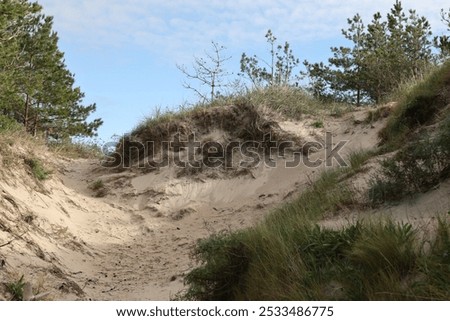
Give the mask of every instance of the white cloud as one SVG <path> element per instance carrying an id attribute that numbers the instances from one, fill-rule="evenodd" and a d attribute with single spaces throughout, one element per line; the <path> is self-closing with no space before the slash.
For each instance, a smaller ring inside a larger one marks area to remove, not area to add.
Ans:
<path id="1" fill-rule="evenodd" d="M 40 0 L 45 12 L 55 17 L 55 28 L 65 40 L 81 46 L 116 46 L 123 47 L 131 45 L 138 45 L 150 50 L 174 57 L 178 56 L 183 52 L 187 52 L 190 56 L 200 48 L 205 48 L 212 39 L 228 46 L 250 46 L 264 43 L 264 33 L 270 27 L 280 40 L 287 40 L 291 42 L 306 42 L 340 37 L 340 29 L 346 27 L 346 19 L 359 12 L 367 23 L 376 11 L 384 13 L 392 7 L 393 0 L 350 0 L 346 1 L 328 0 L 317 1 L 293 0 L 278 1 L 264 0 L 212 0 L 206 1 L 194 0 L 65 0 Z M 420 0 L 407 0 L 402 2 L 405 9 L 415 8 L 419 14 L 427 16 L 435 30 L 444 29 L 439 20 L 439 8 L 448 8 L 447 0 L 424 1 Z"/>

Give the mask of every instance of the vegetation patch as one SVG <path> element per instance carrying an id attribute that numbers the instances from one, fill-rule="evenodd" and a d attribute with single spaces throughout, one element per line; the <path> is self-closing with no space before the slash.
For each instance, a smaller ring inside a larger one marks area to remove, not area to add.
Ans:
<path id="1" fill-rule="evenodd" d="M 380 106 L 374 110 L 370 110 L 368 111 L 366 119 L 364 121 L 365 124 L 371 124 L 376 122 L 381 119 L 388 117 L 391 111 L 391 107 L 387 105 L 384 106 Z"/>
<path id="2" fill-rule="evenodd" d="M 304 89 L 290 86 L 279 87 L 275 86 L 264 88 L 257 88 L 237 97 L 237 100 L 247 101 L 257 106 L 264 106 L 281 114 L 291 119 L 299 119 L 305 115 L 331 115 L 337 117 L 339 117 L 353 109 L 353 105 L 336 101 L 322 100 L 315 97 Z"/>
<path id="3" fill-rule="evenodd" d="M 95 197 L 103 197 L 107 195 L 107 188 L 106 188 L 104 183 L 103 180 L 99 179 L 97 179 L 89 185 L 89 189 L 90 189 L 95 192 Z"/>
<path id="4" fill-rule="evenodd" d="M 381 144 L 386 145 L 392 150 L 400 146 L 409 139 L 416 129 L 424 125 L 430 124 L 436 117 L 450 102 L 450 62 L 447 62 L 433 72 L 406 93 L 392 113 L 385 128 L 380 131 Z"/>
<path id="5" fill-rule="evenodd" d="M 94 191 L 96 191 L 102 188 L 104 188 L 104 182 L 100 179 L 97 180 L 90 184 L 89 188 L 93 190 Z"/>
<path id="6" fill-rule="evenodd" d="M 203 264 L 189 273 L 186 279 L 189 288 L 183 298 L 193 300 L 446 300 L 450 298 L 449 282 L 448 255 L 450 248 L 450 226 L 442 220 L 438 224 L 436 236 L 432 239 L 420 238 L 421 233 L 409 224 L 397 223 L 389 221 L 376 223 L 358 222 L 338 230 L 327 229 L 311 223 L 298 221 L 294 228 L 280 222 L 274 229 L 266 225 L 247 231 L 224 235 L 217 235 L 200 243 L 196 251 L 197 256 Z"/>
<path id="7" fill-rule="evenodd" d="M 446 278 L 450 273 L 447 262 L 450 249 L 450 226 L 445 219 L 440 220 L 432 237 L 407 223 L 398 223 L 388 220 L 379 222 L 361 221 L 336 229 L 322 227 L 318 221 L 343 209 L 358 206 L 354 196 L 354 191 L 344 181 L 361 171 L 367 161 L 376 151 L 355 152 L 349 156 L 349 167 L 324 172 L 306 191 L 293 201 L 285 204 L 268 215 L 265 220 L 253 228 L 236 232 L 219 233 L 199 242 L 194 254 L 201 264 L 186 276 L 187 290 L 179 299 L 199 300 L 450 300 L 449 278 L 443 281 L 440 272 Z"/>
<path id="8" fill-rule="evenodd" d="M 187 275 L 185 282 L 190 285 L 190 289 L 182 299 L 197 300 L 228 300 L 234 296 L 243 277 L 248 268 L 248 254 L 243 242 L 238 238 L 223 233 L 215 235 L 208 239 L 199 242 L 194 254 L 202 263 L 207 265 L 203 268 L 195 269 Z"/>
<path id="9" fill-rule="evenodd" d="M 450 177 L 450 115 L 440 125 L 436 134 L 432 137 L 428 134 L 422 134 L 421 138 L 412 142 L 396 153 L 394 157 L 385 160 L 381 162 L 381 172 L 372 180 L 369 192 L 369 197 L 372 205 L 377 205 L 386 202 L 401 200 L 405 196 L 414 194 L 420 192 L 425 192 L 436 186 L 442 181 Z"/>
<path id="10" fill-rule="evenodd" d="M 139 164 L 139 162 L 157 155 L 166 149 L 176 153 L 176 148 L 184 148 L 188 146 L 189 140 L 193 138 L 197 140 L 209 135 L 212 131 L 222 131 L 226 136 L 226 142 L 246 142 L 257 145 L 262 148 L 269 143 L 267 138 L 269 134 L 272 141 L 289 141 L 295 144 L 294 148 L 301 149 L 303 143 L 300 138 L 282 130 L 276 121 L 276 115 L 271 111 L 253 104 L 248 101 L 243 101 L 234 105 L 212 107 L 206 108 L 199 107 L 177 114 L 168 113 L 148 120 L 140 125 L 129 134 L 121 139 L 111 160 L 107 165 L 116 166 L 122 163 L 123 167 L 129 167 Z M 227 153 L 231 152 L 225 148 L 225 158 L 233 156 Z"/>
<path id="11" fill-rule="evenodd" d="M 40 181 L 47 179 L 51 173 L 51 172 L 45 169 L 40 160 L 33 158 L 26 158 L 24 161 L 25 163 L 30 169 L 33 176 Z"/>
<path id="12" fill-rule="evenodd" d="M 19 130 L 21 127 L 21 125 L 15 120 L 7 116 L 0 114 L 0 133 L 14 131 Z"/>
<path id="13" fill-rule="evenodd" d="M 319 120 L 314 122 L 311 124 L 314 128 L 323 128 L 324 126 L 323 121 Z"/>
<path id="14" fill-rule="evenodd" d="M 9 283 L 6 286 L 7 290 L 12 296 L 11 300 L 14 301 L 23 301 L 24 289 L 25 285 L 24 276 L 22 275 L 18 281 Z"/>
<path id="15" fill-rule="evenodd" d="M 87 159 L 91 159 L 95 158 L 99 159 L 104 156 L 99 145 L 92 141 L 73 142 L 71 139 L 66 139 L 56 142 L 49 142 L 48 145 L 50 150 L 59 155 L 75 159 L 80 158 Z"/>

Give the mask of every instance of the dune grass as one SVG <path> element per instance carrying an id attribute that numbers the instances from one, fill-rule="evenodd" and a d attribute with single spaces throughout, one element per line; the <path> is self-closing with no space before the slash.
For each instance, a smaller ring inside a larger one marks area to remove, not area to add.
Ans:
<path id="1" fill-rule="evenodd" d="M 39 159 L 35 158 L 26 158 L 24 161 L 26 165 L 30 168 L 31 172 L 31 173 L 37 180 L 42 181 L 48 179 L 51 173 L 51 171 L 47 170 Z"/>
<path id="2" fill-rule="evenodd" d="M 177 110 L 171 110 L 161 111 L 161 108 L 157 108 L 152 116 L 147 118 L 131 131 L 131 135 L 139 135 L 145 128 L 157 126 L 174 122 L 178 122 L 191 116 L 202 112 L 202 110 L 214 107 L 220 107 L 233 105 L 246 106 L 250 105 L 268 108 L 292 119 L 298 119 L 305 115 L 319 115 L 326 114 L 336 116 L 340 116 L 345 113 L 352 110 L 352 106 L 348 104 L 333 102 L 324 102 L 315 98 L 302 89 L 295 87 L 274 87 L 247 89 L 238 90 L 234 93 L 225 96 L 221 96 L 210 102 L 204 103 L 198 103 L 192 106 L 182 106 Z"/>
<path id="3" fill-rule="evenodd" d="M 444 109 L 450 102 L 450 94 L 448 90 L 450 86 L 450 60 L 440 67 L 435 69 L 422 81 L 413 86 L 408 87 L 405 92 L 399 100 L 398 105 L 391 114 L 385 127 L 380 132 L 381 143 L 390 151 L 402 146 L 406 142 L 411 139 L 411 136 L 418 127 L 429 124 L 438 116 L 440 111 Z"/>
<path id="4" fill-rule="evenodd" d="M 381 162 L 381 170 L 372 180 L 370 185 L 369 194 L 370 199 L 373 206 L 385 203 L 398 201 L 407 196 L 422 192 L 426 192 L 450 177 L 450 114 L 442 122 L 432 136 L 426 133 L 422 134 L 401 149 L 392 157 L 386 159 Z"/>
<path id="5" fill-rule="evenodd" d="M 23 301 L 25 283 L 23 274 L 18 281 L 7 283 L 6 285 L 7 291 L 11 294 L 12 298 L 10 299 L 13 301 Z"/>
<path id="6" fill-rule="evenodd" d="M 292 203 L 275 211 L 262 223 L 251 229 L 230 233 L 217 234 L 208 239 L 200 241 L 195 253 L 201 265 L 188 274 L 185 280 L 189 288 L 181 299 L 198 300 L 446 300 L 450 299 L 450 286 L 448 254 L 450 250 L 450 226 L 444 219 L 439 221 L 436 234 L 432 239 L 408 223 L 397 223 L 388 220 L 380 222 L 360 221 L 338 229 L 323 228 L 316 221 L 324 214 L 352 198 L 350 194 L 327 188 L 321 196 L 307 197 L 320 194 L 308 192 Z M 337 177 L 327 172 L 315 190 L 325 182 L 331 182 Z"/>
<path id="7" fill-rule="evenodd" d="M 185 136 L 194 132 L 201 133 L 211 128 L 220 129 L 231 132 L 233 138 L 258 141 L 262 138 L 261 130 L 265 130 L 264 134 L 271 132 L 268 128 L 269 122 L 273 122 L 279 115 L 294 119 L 299 119 L 305 115 L 331 115 L 338 117 L 352 109 L 351 105 L 339 103 L 323 102 L 311 96 L 301 88 L 291 87 L 270 87 L 248 90 L 239 90 L 232 94 L 219 97 L 211 102 L 201 103 L 191 106 L 182 106 L 177 110 L 170 110 L 162 111 L 158 107 L 152 116 L 147 118 L 139 124 L 129 133 L 125 135 L 120 139 L 115 152 L 116 158 L 105 164 L 107 166 L 116 167 L 121 163 L 127 167 L 138 162 L 146 156 L 145 142 L 152 142 L 155 151 L 160 150 L 160 142 L 172 140 L 172 135 L 177 133 Z M 268 111 L 278 116 L 268 117 L 263 117 Z M 315 127 L 323 127 L 323 123 L 319 121 L 315 123 Z"/>
<path id="8" fill-rule="evenodd" d="M 105 156 L 104 155 L 98 143 L 94 141 L 82 141 L 74 142 L 69 139 L 56 142 L 50 142 L 47 144 L 50 150 L 56 154 L 65 157 L 76 159 L 80 158 L 85 159 L 99 159 Z"/>
<path id="9" fill-rule="evenodd" d="M 322 115 L 324 114 L 339 117 L 353 108 L 351 105 L 338 102 L 327 102 L 319 100 L 308 93 L 303 89 L 295 87 L 267 87 L 269 88 L 255 89 L 246 92 L 237 97 L 237 99 L 247 101 L 258 106 L 264 106 L 276 111 L 285 116 L 291 119 L 299 119 L 305 115 Z"/>
<path id="10" fill-rule="evenodd" d="M 445 276 L 449 274 L 446 255 L 450 250 L 450 226 L 444 219 L 439 221 L 436 234 L 432 238 L 407 223 L 361 221 L 337 229 L 323 228 L 318 222 L 325 216 L 344 207 L 354 206 L 352 189 L 342 182 L 342 178 L 358 172 L 371 153 L 355 153 L 351 158 L 352 167 L 324 172 L 315 183 L 295 200 L 286 204 L 269 214 L 265 220 L 253 228 L 231 233 L 220 233 L 199 242 L 195 255 L 201 264 L 184 278 L 189 288 L 180 299 L 199 300 L 425 300 L 450 300 L 450 278 L 442 282 L 440 272 Z"/>

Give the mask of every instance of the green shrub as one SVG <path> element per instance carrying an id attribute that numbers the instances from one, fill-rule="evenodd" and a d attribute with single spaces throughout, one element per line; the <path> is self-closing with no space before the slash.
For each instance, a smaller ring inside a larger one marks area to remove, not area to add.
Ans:
<path id="1" fill-rule="evenodd" d="M 246 249 L 241 241 L 236 237 L 224 233 L 215 235 L 208 239 L 200 241 L 195 251 L 195 255 L 204 266 L 193 270 L 186 276 L 185 281 L 189 286 L 189 290 L 185 295 L 185 299 L 194 300 L 226 300 L 234 295 L 233 290 L 239 286 L 240 280 L 245 273 L 248 266 Z"/>
<path id="2" fill-rule="evenodd" d="M 350 171 L 355 173 L 360 171 L 362 167 L 371 157 L 375 155 L 376 151 L 372 150 L 356 150 L 358 151 L 353 151 L 349 154 L 348 158 L 350 165 L 349 171 L 350 169 Z"/>

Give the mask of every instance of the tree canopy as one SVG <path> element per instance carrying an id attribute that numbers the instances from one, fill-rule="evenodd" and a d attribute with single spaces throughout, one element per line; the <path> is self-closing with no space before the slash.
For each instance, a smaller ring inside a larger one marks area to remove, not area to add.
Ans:
<path id="1" fill-rule="evenodd" d="M 98 128 L 102 123 L 102 119 L 87 120 L 96 109 L 96 105 L 83 105 L 84 94 L 79 87 L 75 87 L 75 77 L 65 66 L 64 54 L 58 49 L 58 36 L 53 30 L 53 18 L 42 14 L 42 8 L 38 3 L 34 3 L 24 0 L 0 0 L 0 114 L 11 118 L 24 125 L 27 131 L 34 135 L 41 131 L 50 131 L 59 137 L 84 136 L 95 136 Z"/>
<path id="2" fill-rule="evenodd" d="M 389 93 L 404 80 L 422 76 L 427 69 L 438 60 L 438 56 L 433 49 L 433 42 L 430 24 L 426 18 L 417 14 L 415 10 L 410 10 L 406 13 L 400 1 L 396 1 L 384 20 L 380 12 L 375 13 L 370 23 L 366 26 L 359 14 L 348 20 L 348 29 L 342 30 L 343 35 L 352 46 L 331 47 L 333 56 L 328 60 L 328 64 L 303 62 L 307 69 L 306 74 L 310 79 L 310 89 L 317 96 L 323 98 L 332 98 L 360 104 L 366 102 L 378 102 Z M 448 38 L 441 38 L 443 44 Z"/>

